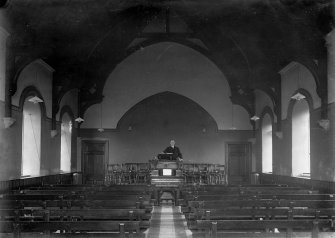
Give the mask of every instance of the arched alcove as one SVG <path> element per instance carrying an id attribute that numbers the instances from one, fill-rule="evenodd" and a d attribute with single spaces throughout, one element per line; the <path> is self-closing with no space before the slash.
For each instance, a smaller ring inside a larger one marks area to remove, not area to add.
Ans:
<path id="1" fill-rule="evenodd" d="M 282 120 L 286 119 L 290 115 L 288 115 L 291 97 L 296 91 L 301 89 L 304 90 L 310 94 L 311 99 L 313 102 L 311 109 L 315 109 L 321 107 L 321 99 L 317 93 L 317 86 L 316 81 L 313 75 L 310 70 L 303 65 L 299 63 L 293 61 L 280 71 L 281 77 L 281 88 L 282 97 L 281 95 Z"/>
<path id="2" fill-rule="evenodd" d="M 181 95 L 171 92 L 162 92 L 147 98 L 138 103 L 128 111 L 126 113 L 120 120 L 117 127 L 120 131 L 128 130 L 130 124 L 131 125 L 136 126 L 137 129 L 146 130 L 161 130 L 167 133 L 171 136 L 175 133 L 181 132 L 200 131 L 205 127 L 207 132 L 217 132 L 217 124 L 211 115 L 203 108 L 193 101 Z"/>
<path id="3" fill-rule="evenodd" d="M 144 162 L 152 158 L 165 149 L 171 139 L 175 139 L 186 161 L 195 161 L 199 162 L 204 161 L 220 163 L 224 163 L 224 150 L 225 144 L 218 130 L 216 122 L 213 118 L 206 110 L 190 99 L 178 94 L 170 92 L 163 92 L 144 99 L 129 110 L 125 114 L 118 123 L 117 130 L 112 136 L 111 143 L 111 152 L 110 156 L 113 160 L 113 163 L 117 162 L 138 161 Z"/>

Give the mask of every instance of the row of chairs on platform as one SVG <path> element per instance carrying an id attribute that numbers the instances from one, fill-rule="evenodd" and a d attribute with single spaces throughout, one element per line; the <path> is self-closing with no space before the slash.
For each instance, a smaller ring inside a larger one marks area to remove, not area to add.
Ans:
<path id="1" fill-rule="evenodd" d="M 107 175 L 105 181 L 106 184 L 149 184 L 150 182 L 150 171 L 149 164 L 147 163 L 129 163 L 127 164 L 109 164 L 107 170 Z"/>
<path id="2" fill-rule="evenodd" d="M 124 164 L 109 164 L 107 170 L 107 175 L 105 179 L 105 184 L 150 184 L 151 171 L 152 169 L 149 163 L 128 163 Z M 207 184 L 211 185 L 218 184 L 227 184 L 225 169 L 224 165 L 214 164 L 205 164 L 189 163 L 185 163 L 181 165 L 182 172 L 184 179 L 184 183 L 193 184 Z"/>
<path id="3" fill-rule="evenodd" d="M 225 173 L 219 172 L 189 172 L 185 171 L 183 174 L 185 183 L 192 184 L 206 184 L 211 185 L 222 184 L 226 184 L 226 177 Z"/>
<path id="4" fill-rule="evenodd" d="M 227 183 L 225 169 L 224 165 L 217 164 L 191 163 L 184 163 L 183 166 L 183 171 L 184 179 L 185 183 L 200 184 L 207 184 L 211 185 L 218 184 L 226 184 L 226 181 Z"/>

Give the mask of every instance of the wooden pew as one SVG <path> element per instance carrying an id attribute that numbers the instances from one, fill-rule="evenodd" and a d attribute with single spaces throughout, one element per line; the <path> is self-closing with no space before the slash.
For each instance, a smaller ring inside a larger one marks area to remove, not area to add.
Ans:
<path id="1" fill-rule="evenodd" d="M 97 193 L 81 194 L 67 194 L 69 195 L 63 194 L 60 195 L 56 194 L 43 194 L 45 193 L 39 194 L 36 193 L 32 194 L 15 194 L 3 195 L 0 199 L 1 200 L 65 200 L 81 200 L 79 199 L 85 200 L 83 199 L 90 200 L 123 200 L 142 201 L 146 201 L 144 200 L 150 201 L 151 199 L 151 195 L 127 195 L 114 193 L 104 192 L 95 192 Z"/>
<path id="2" fill-rule="evenodd" d="M 132 196 L 150 195 L 150 193 L 139 192 L 135 191 L 129 191 L 105 190 L 107 191 L 101 190 L 76 190 L 72 191 L 70 190 L 50 189 L 44 190 L 46 189 L 34 190 L 27 189 L 23 190 L 14 190 L 9 193 L 9 194 L 14 195 L 24 194 L 29 195 L 38 195 L 45 194 L 50 195 L 48 194 L 61 195 L 83 195 L 100 193 L 111 194 L 119 194 Z M 6 197 L 6 194 L 1 195 Z"/>
<path id="3" fill-rule="evenodd" d="M 72 199 L 81 199 L 82 197 L 82 195 L 76 194 L 67 194 L 69 195 L 63 194 L 47 194 L 41 193 L 43 194 L 8 194 L 1 196 L 0 200 L 53 200 Z"/>
<path id="4" fill-rule="evenodd" d="M 30 209 L 2 209 L 0 212 L 0 220 L 5 221 L 35 221 L 44 220 L 46 216 L 49 216 L 49 219 L 53 221 L 71 220 L 75 219 L 84 220 L 132 220 L 144 221 L 141 223 L 141 227 L 148 227 L 148 221 L 152 215 L 149 213 L 147 213 L 145 209 L 82 209 L 78 210 L 68 209 L 56 209 L 44 210 L 40 209 L 36 210 Z"/>
<path id="5" fill-rule="evenodd" d="M 304 208 L 297 208 L 265 209 L 235 209 L 232 208 L 228 209 L 199 209 L 194 213 L 190 213 L 187 217 L 189 221 L 196 220 L 225 220 L 250 219 L 254 220 L 261 219 L 320 219 L 333 219 L 335 216 L 335 208 L 314 209 Z"/>
<path id="6" fill-rule="evenodd" d="M 213 200 L 240 200 L 261 199 L 265 199 L 270 200 L 268 199 L 279 200 L 335 200 L 335 194 L 283 194 L 277 193 L 279 194 L 267 194 L 245 195 L 211 195 L 189 195 L 185 196 L 185 200 L 188 201 L 199 201 L 204 200 L 202 201 Z"/>
<path id="7" fill-rule="evenodd" d="M 72 204 L 68 203 L 64 200 L 16 200 L 0 200 L 0 209 L 15 209 L 34 208 L 42 208 L 44 209 L 53 207 L 61 209 L 68 207 L 69 204 Z"/>
<path id="8" fill-rule="evenodd" d="M 310 237 L 315 238 L 319 238 L 320 234 L 319 230 L 325 228 L 332 227 L 333 221 L 329 219 L 321 220 L 317 220 L 310 219 L 306 220 L 217 220 L 213 221 L 203 220 L 196 220 L 196 227 L 193 227 L 195 230 L 192 237 L 209 237 L 213 238 L 222 237 L 282 237 L 291 238 L 293 231 L 307 231 L 311 232 Z M 286 230 L 286 232 L 277 234 L 276 236 L 272 233 L 266 233 L 263 231 L 267 231 L 271 229 L 279 229 L 279 231 Z M 233 231 L 239 231 L 238 236 L 233 236 Z M 260 236 L 260 234 L 254 232 L 263 232 L 263 236 Z M 231 233 L 224 233 L 221 231 L 228 231 Z M 243 229 L 246 233 L 242 233 Z"/>
<path id="9" fill-rule="evenodd" d="M 66 208 L 128 208 L 137 209 L 144 208 L 151 211 L 152 205 L 151 201 L 119 200 L 0 200 L 0 209 L 13 208 L 19 209 L 28 208 L 41 208 L 45 209 L 48 208 L 52 208 L 52 207 L 61 209 Z"/>
<path id="10" fill-rule="evenodd" d="M 289 188 L 271 189 L 243 189 L 237 188 L 232 190 L 228 189 L 224 189 L 212 191 L 210 190 L 202 191 L 183 191 L 181 195 L 183 199 L 185 196 L 192 195 L 255 195 L 266 194 L 270 195 L 285 194 L 319 194 L 319 191 L 315 190 L 301 189 L 294 188 L 296 189 Z"/>
<path id="11" fill-rule="evenodd" d="M 117 237 L 126 238 L 126 232 L 130 233 L 134 237 L 144 237 L 143 234 L 140 234 L 140 221 L 38 221 L 36 222 L 20 222 L 16 223 L 10 222 L 0 222 L 0 233 L 13 233 L 15 238 L 25 237 L 24 233 L 32 233 L 43 232 L 45 237 L 49 237 L 51 233 L 58 231 L 74 232 L 81 232 L 79 237 L 85 237 L 85 232 L 115 232 L 114 234 L 108 233 L 108 237 Z M 64 234 L 58 234 L 60 237 L 64 237 Z M 56 234 L 51 234 L 55 236 Z"/>
<path id="12" fill-rule="evenodd" d="M 335 200 L 211 200 L 207 201 L 188 201 L 188 207 L 192 209 L 203 208 L 211 208 L 215 209 L 233 207 L 237 207 L 244 208 L 248 207 L 253 208 L 270 208 L 287 207 L 292 208 L 296 207 L 317 208 L 335 208 Z"/>
<path id="13" fill-rule="evenodd" d="M 3 197 L 11 195 L 45 195 L 43 194 L 48 195 L 65 195 L 63 196 L 70 195 L 75 195 L 84 194 L 83 191 L 79 191 L 63 190 L 34 190 L 27 189 L 23 190 L 14 190 L 10 191 L 10 193 L 0 195 Z"/>
<path id="14" fill-rule="evenodd" d="M 47 186 L 31 187 L 30 186 L 29 190 L 60 190 L 81 191 L 117 191 L 122 192 L 141 193 L 150 192 L 153 188 L 153 186 L 149 185 L 120 185 L 104 186 L 100 186 L 80 185 L 45 185 Z"/>

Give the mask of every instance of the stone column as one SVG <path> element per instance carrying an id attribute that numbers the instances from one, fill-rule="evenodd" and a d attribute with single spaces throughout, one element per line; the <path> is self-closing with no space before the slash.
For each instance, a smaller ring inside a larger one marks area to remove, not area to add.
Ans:
<path id="1" fill-rule="evenodd" d="M 328 74 L 327 72 L 328 80 L 328 103 L 332 103 L 335 102 L 335 29 L 333 29 L 326 37 L 327 46 L 328 52 Z"/>
<path id="2" fill-rule="evenodd" d="M 9 35 L 5 30 L 0 27 L 0 101 L 4 102 L 5 100 L 5 82 L 6 72 L 6 42 L 7 38 Z"/>
<path id="3" fill-rule="evenodd" d="M 9 89 L 11 86 L 9 79 L 8 70 L 8 53 L 9 53 L 7 48 L 8 44 L 8 41 L 9 33 L 2 28 L 0 26 L 0 108 L 0 119 L 3 120 L 4 126 L 6 128 L 10 127 L 15 121 L 11 116 L 11 95 Z"/>

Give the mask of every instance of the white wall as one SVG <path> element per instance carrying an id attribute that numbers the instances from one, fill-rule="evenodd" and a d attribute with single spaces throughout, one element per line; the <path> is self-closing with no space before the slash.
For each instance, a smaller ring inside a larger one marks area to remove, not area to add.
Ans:
<path id="1" fill-rule="evenodd" d="M 47 117 L 52 118 L 52 86 L 53 74 L 54 70 L 43 61 L 41 60 L 36 60 L 24 68 L 19 76 L 16 94 L 12 98 L 12 104 L 19 107 L 20 99 L 21 95 L 24 89 L 29 86 L 34 86 L 41 94 L 44 100 L 45 105 L 46 109 L 46 113 Z"/>
<path id="2" fill-rule="evenodd" d="M 282 103 L 282 120 L 286 119 L 288 107 L 291 99 L 297 89 L 302 88 L 309 92 L 312 96 L 314 109 L 321 107 L 321 100 L 316 91 L 316 84 L 313 76 L 309 70 L 304 66 L 300 64 L 295 62 L 291 62 L 290 64 L 280 71 L 281 76 L 282 98 L 281 97 Z"/>
<path id="3" fill-rule="evenodd" d="M 260 90 L 256 89 L 255 92 L 255 101 L 256 111 L 256 115 L 260 117 L 260 116 L 263 112 L 266 107 L 269 107 L 274 113 L 274 106 L 272 101 L 269 95 L 264 92 Z M 277 118 L 275 114 L 274 115 L 274 120 L 275 124 L 277 122 Z M 259 124 L 257 123 L 256 123 L 257 125 Z"/>
<path id="4" fill-rule="evenodd" d="M 59 109 L 60 109 L 57 114 L 56 117 L 58 121 L 62 121 L 61 120 L 60 116 L 61 110 L 64 106 L 68 106 L 71 108 L 72 112 L 75 117 L 77 116 L 78 112 L 77 107 L 78 109 L 78 89 L 72 89 L 65 94 L 61 100 Z"/>
<path id="5" fill-rule="evenodd" d="M 230 88 L 225 77 L 219 69 L 208 59 L 196 51 L 188 47 L 176 43 L 166 42 L 162 42 L 145 48 L 131 55 L 118 65 L 108 78 L 103 92 L 104 100 L 102 105 L 103 109 L 103 128 L 116 128 L 118 122 L 125 113 L 137 103 L 146 98 L 161 92 L 170 91 L 184 96 L 192 100 L 197 103 L 206 110 L 215 120 L 221 130 L 231 128 L 232 124 L 238 129 L 243 130 L 248 130 L 252 129 L 247 111 L 243 108 L 237 105 L 234 106 L 234 123 L 232 123 L 232 104 L 230 100 Z M 85 121 L 82 125 L 82 128 L 100 128 L 100 118 L 96 118 L 100 113 L 100 105 L 94 105 L 86 111 L 84 117 Z"/>

